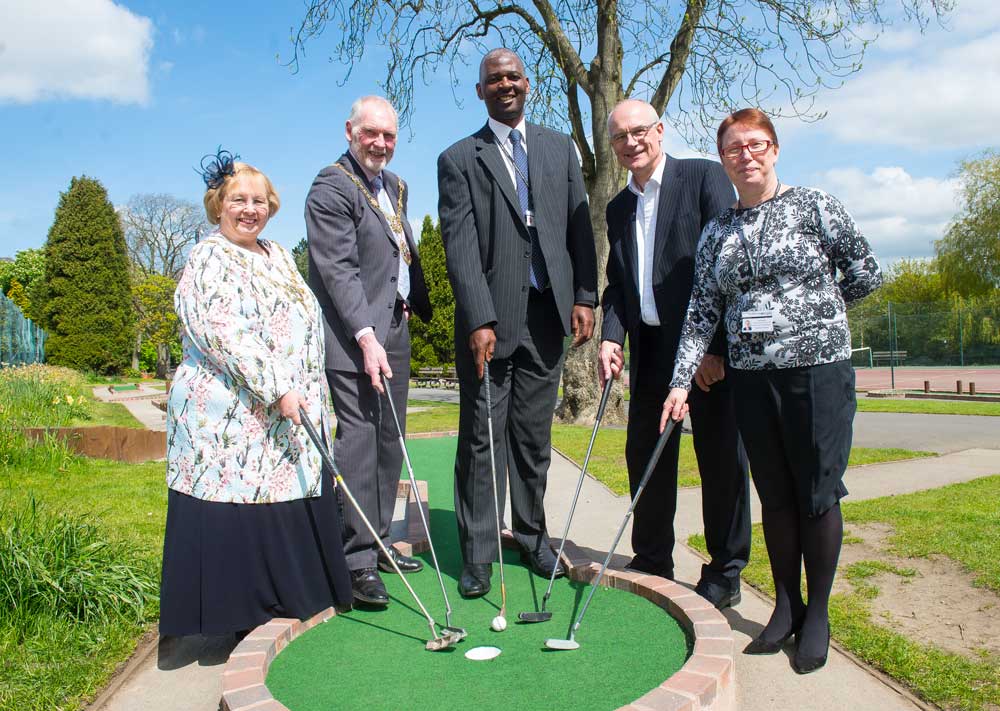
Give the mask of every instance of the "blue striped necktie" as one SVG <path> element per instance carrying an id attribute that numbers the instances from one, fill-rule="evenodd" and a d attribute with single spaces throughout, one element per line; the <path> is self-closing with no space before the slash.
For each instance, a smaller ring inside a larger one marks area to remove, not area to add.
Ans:
<path id="1" fill-rule="evenodd" d="M 527 156 L 522 144 L 522 135 L 518 129 L 512 129 L 509 135 L 512 145 L 512 155 L 515 168 L 515 179 L 517 192 L 522 214 L 526 214 L 530 208 L 529 195 L 529 188 L 526 178 L 528 174 Z M 529 275 L 532 286 L 541 291 L 547 287 L 549 281 L 544 258 L 538 241 L 537 228 L 533 226 L 528 228 L 531 244 L 531 256 L 529 268 Z"/>

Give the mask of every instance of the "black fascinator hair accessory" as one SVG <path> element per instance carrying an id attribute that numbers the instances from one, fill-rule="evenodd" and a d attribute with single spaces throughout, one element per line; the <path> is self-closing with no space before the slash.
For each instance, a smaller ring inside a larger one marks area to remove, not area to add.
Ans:
<path id="1" fill-rule="evenodd" d="M 201 175 L 208 189 L 215 189 L 221 186 L 227 177 L 235 174 L 234 162 L 240 159 L 239 154 L 234 155 L 220 146 L 215 154 L 207 154 L 201 159 L 200 170 L 196 169 Z"/>

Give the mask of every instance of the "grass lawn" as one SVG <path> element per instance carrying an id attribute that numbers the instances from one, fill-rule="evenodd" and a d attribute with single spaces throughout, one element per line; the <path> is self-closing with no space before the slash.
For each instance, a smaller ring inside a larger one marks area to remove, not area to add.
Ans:
<path id="1" fill-rule="evenodd" d="M 958 562 L 976 577 L 976 584 L 1000 594 L 1000 561 L 995 553 L 1000 549 L 1000 475 L 928 491 L 844 504 L 843 508 L 848 536 L 850 524 L 878 522 L 892 526 L 895 532 L 888 540 L 891 553 L 904 557 L 944 555 Z M 970 711 L 992 711 L 1000 707 L 1000 659 L 988 657 L 971 658 L 917 643 L 874 621 L 868 601 L 880 593 L 869 580 L 875 569 L 886 567 L 877 562 L 853 564 L 846 572 L 854 592 L 834 595 L 831 600 L 832 635 L 854 654 L 898 679 L 926 699 L 943 708 Z M 772 596 L 773 586 L 761 527 L 754 525 L 751 559 L 743 579 Z M 696 534 L 687 541 L 705 553 L 704 537 Z M 905 577 L 913 573 L 904 569 L 890 571 Z"/>
<path id="2" fill-rule="evenodd" d="M 859 395 L 857 402 L 859 412 L 917 413 L 926 414 L 1000 416 L 1000 402 L 982 402 L 938 400 L 906 399 L 901 400 L 863 397 Z"/>
<path id="3" fill-rule="evenodd" d="M 625 453 L 626 430 L 606 427 L 599 430 L 587 471 L 619 496 L 629 492 Z M 417 433 L 456 431 L 458 427 L 458 404 L 410 400 L 408 406 L 428 409 L 407 416 L 407 433 Z M 552 445 L 582 467 L 593 427 L 555 424 L 552 429 Z M 891 448 L 881 449 L 853 448 L 848 465 L 852 466 L 935 455 L 933 453 Z M 701 485 L 691 435 L 683 435 L 681 441 L 678 472 L 679 487 L 688 487 Z"/>

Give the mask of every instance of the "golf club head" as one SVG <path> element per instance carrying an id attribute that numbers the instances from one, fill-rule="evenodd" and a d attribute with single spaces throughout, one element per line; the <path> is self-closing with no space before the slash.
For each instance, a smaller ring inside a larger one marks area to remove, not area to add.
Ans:
<path id="1" fill-rule="evenodd" d="M 525 623 L 536 623 L 548 621 L 552 618 L 552 613 L 547 611 L 541 611 L 537 612 L 519 612 L 518 617 L 519 621 Z"/>
<path id="2" fill-rule="evenodd" d="M 579 649 L 579 643 L 571 639 L 548 639 L 545 643 L 546 648 L 559 651 L 566 651 Z"/>
<path id="3" fill-rule="evenodd" d="M 424 648 L 429 651 L 441 651 L 450 647 L 451 645 L 461 640 L 454 635 L 454 634 L 446 632 L 446 633 L 427 641 Z"/>
<path id="4" fill-rule="evenodd" d="M 454 642 L 458 642 L 466 638 L 468 633 L 464 628 L 452 626 L 443 626 L 442 630 L 445 636 L 452 638 Z"/>

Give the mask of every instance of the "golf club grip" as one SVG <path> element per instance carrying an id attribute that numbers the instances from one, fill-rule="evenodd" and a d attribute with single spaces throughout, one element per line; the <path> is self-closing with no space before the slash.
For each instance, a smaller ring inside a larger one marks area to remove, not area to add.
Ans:
<path id="1" fill-rule="evenodd" d="M 658 462 L 664 448 L 672 433 L 672 432 L 678 422 L 670 418 L 659 437 L 657 441 L 652 454 L 642 478 L 640 487 L 646 483 L 650 474 Z"/>
<path id="2" fill-rule="evenodd" d="M 609 378 L 605 383 L 596 416 L 596 421 L 600 422 L 604 415 L 613 384 L 613 378 Z"/>
<path id="3" fill-rule="evenodd" d="M 392 416 L 396 426 L 397 432 L 399 432 L 402 438 L 402 432 L 397 412 L 390 392 L 388 379 L 383 372 L 380 376 L 385 392 L 386 399 L 388 400 Z"/>

